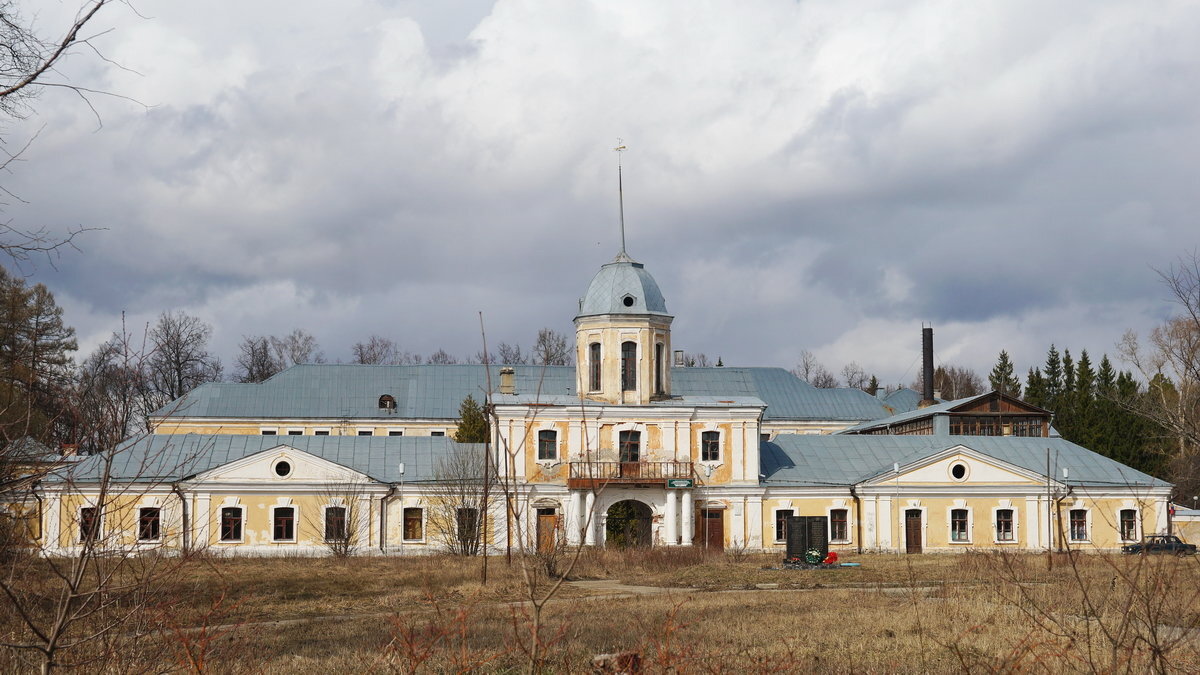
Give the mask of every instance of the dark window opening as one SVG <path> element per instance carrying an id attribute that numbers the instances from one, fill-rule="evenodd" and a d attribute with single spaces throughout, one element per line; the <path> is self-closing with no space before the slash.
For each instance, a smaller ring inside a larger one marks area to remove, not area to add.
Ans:
<path id="1" fill-rule="evenodd" d="M 388 432 L 388 436 L 392 437 L 403 436 L 403 430 L 389 430 Z"/>
<path id="2" fill-rule="evenodd" d="M 328 430 L 316 430 L 313 435 L 320 436 L 328 436 L 330 435 L 330 431 Z"/>
<path id="3" fill-rule="evenodd" d="M 274 469 L 275 474 L 280 477 L 286 477 L 291 474 L 292 469 L 290 463 L 286 461 L 280 461 L 275 464 Z"/>
<path id="4" fill-rule="evenodd" d="M 220 513 L 220 540 L 225 542 L 234 541 L 240 541 L 242 538 L 242 509 L 235 507 L 223 507 Z"/>
<path id="5" fill-rule="evenodd" d="M 619 461 L 625 463 L 640 462 L 640 431 L 619 431 Z"/>
<path id="6" fill-rule="evenodd" d="M 953 509 L 951 512 L 951 541 L 956 542 L 964 542 L 969 541 L 968 518 L 968 511 L 965 509 Z"/>
<path id="7" fill-rule="evenodd" d="M 554 430 L 540 430 L 538 433 L 538 447 L 537 456 L 538 460 L 553 460 L 557 459 L 557 432 Z"/>
<path id="8" fill-rule="evenodd" d="M 420 508 L 410 507 L 403 510 L 403 538 L 407 541 L 417 541 L 423 539 L 423 510 Z"/>
<path id="9" fill-rule="evenodd" d="M 479 525 L 478 510 L 474 508 L 466 507 L 457 508 L 456 515 L 456 519 L 458 540 L 465 550 L 473 552 L 479 536 Z"/>
<path id="10" fill-rule="evenodd" d="M 601 346 L 598 342 L 589 344 L 589 391 L 599 391 L 601 387 Z"/>
<path id="11" fill-rule="evenodd" d="M 374 434 L 375 433 L 371 430 L 358 430 L 357 435 L 360 436 L 373 436 Z"/>
<path id="12" fill-rule="evenodd" d="M 325 509 L 325 540 L 328 542 L 344 542 L 348 540 L 347 516 L 347 509 L 343 506 L 330 506 Z"/>
<path id="13" fill-rule="evenodd" d="M 621 375 L 622 391 L 633 391 L 637 389 L 636 361 L 637 345 L 633 342 L 624 342 L 621 346 L 621 364 L 622 368 Z"/>
<path id="14" fill-rule="evenodd" d="M 996 539 L 999 541 L 1014 541 L 1014 521 L 1012 509 L 1001 509 L 996 511 Z"/>
<path id="15" fill-rule="evenodd" d="M 794 515 L 794 510 L 790 509 L 782 509 L 776 511 L 775 526 L 775 542 L 781 542 L 786 541 L 787 524 L 787 520 Z"/>
<path id="16" fill-rule="evenodd" d="M 635 304 L 635 299 L 631 296 L 625 296 L 622 301 L 625 307 L 631 307 Z"/>
<path id="17" fill-rule="evenodd" d="M 1072 509 L 1069 513 L 1069 527 L 1070 539 L 1073 541 L 1087 541 L 1088 537 L 1087 524 L 1087 511 L 1084 509 Z"/>
<path id="18" fill-rule="evenodd" d="M 830 541 L 849 541 L 848 518 L 848 509 L 832 509 L 830 512 Z"/>
<path id="19" fill-rule="evenodd" d="M 139 508 L 138 529 L 138 541 L 156 541 L 160 539 L 161 533 L 160 508 L 156 507 Z"/>
<path id="20" fill-rule="evenodd" d="M 98 508 L 94 507 L 84 507 L 80 509 L 80 542 L 89 542 L 94 540 L 99 536 L 100 528 L 100 517 Z"/>
<path id="21" fill-rule="evenodd" d="M 277 431 L 272 429 L 268 430 L 269 429 L 264 429 L 260 432 L 262 436 L 273 436 L 277 435 Z"/>
<path id="22" fill-rule="evenodd" d="M 273 516 L 273 541 L 290 541 L 295 539 L 295 509 L 292 507 L 280 507 L 274 509 Z"/>
<path id="23" fill-rule="evenodd" d="M 288 431 L 288 435 L 291 436 L 298 436 L 303 435 L 303 430 L 299 429 L 293 429 Z"/>
<path id="24" fill-rule="evenodd" d="M 951 468 L 951 473 L 952 477 L 956 480 L 961 480 L 965 478 L 967 471 L 966 466 L 960 463 L 958 464 L 954 464 Z"/>
<path id="25" fill-rule="evenodd" d="M 391 410 L 395 410 L 397 405 L 395 399 L 391 394 L 380 395 L 378 402 L 378 406 L 380 409 Z"/>
<path id="26" fill-rule="evenodd" d="M 1137 539 L 1137 511 L 1134 509 L 1122 509 L 1119 514 L 1120 534 L 1122 540 L 1127 541 L 1133 541 Z"/>
<path id="27" fill-rule="evenodd" d="M 653 365 L 655 374 L 655 392 L 658 394 L 664 394 L 664 389 L 663 376 L 665 367 L 664 362 L 664 345 L 658 342 L 655 346 L 655 356 Z"/>
<path id="28" fill-rule="evenodd" d="M 716 431 L 706 431 L 701 433 L 701 461 L 719 461 L 720 457 L 720 434 Z"/>
<path id="29" fill-rule="evenodd" d="M 447 434 L 446 433 L 445 431 L 432 431 L 430 434 L 431 437 L 443 437 Z"/>

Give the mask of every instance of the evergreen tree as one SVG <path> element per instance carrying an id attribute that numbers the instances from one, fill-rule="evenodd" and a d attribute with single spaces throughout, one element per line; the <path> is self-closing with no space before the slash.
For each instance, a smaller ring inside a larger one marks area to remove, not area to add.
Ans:
<path id="1" fill-rule="evenodd" d="M 1046 408 L 1046 382 L 1041 372 L 1040 368 L 1033 368 L 1031 367 L 1028 372 L 1025 389 L 1025 395 L 1024 400 L 1031 405 Z"/>
<path id="2" fill-rule="evenodd" d="M 1116 384 L 1116 374 L 1107 355 L 1104 353 L 1096 377 L 1096 385 L 1097 393 L 1101 396 L 1110 396 L 1115 392 Z"/>
<path id="3" fill-rule="evenodd" d="M 876 376 L 872 375 L 867 385 L 866 390 L 867 393 L 873 396 L 875 396 L 879 388 L 879 383 Z"/>
<path id="4" fill-rule="evenodd" d="M 999 354 L 998 361 L 989 376 L 989 382 L 993 390 L 1005 394 L 1016 397 L 1021 397 L 1021 385 L 1019 379 L 1015 377 L 1013 365 L 1007 352 L 1003 350 Z"/>
<path id="5" fill-rule="evenodd" d="M 483 443 L 489 441 L 489 427 L 488 422 L 481 405 L 469 394 L 460 405 L 460 420 L 454 436 L 455 441 L 465 443 Z"/>
<path id="6" fill-rule="evenodd" d="M 1060 395 L 1064 396 L 1075 389 L 1075 375 L 1074 362 L 1071 356 L 1069 349 L 1064 349 L 1062 362 L 1063 376 L 1063 385 Z"/>
<path id="7" fill-rule="evenodd" d="M 1059 353 L 1052 343 L 1047 354 L 1046 364 L 1043 370 L 1044 378 L 1044 398 L 1041 407 L 1053 410 L 1057 404 L 1059 396 L 1063 390 L 1063 375 L 1062 364 Z"/>

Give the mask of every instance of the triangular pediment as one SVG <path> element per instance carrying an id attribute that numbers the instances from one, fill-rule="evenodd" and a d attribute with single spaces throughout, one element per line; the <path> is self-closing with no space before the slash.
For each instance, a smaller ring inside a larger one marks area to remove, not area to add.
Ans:
<path id="1" fill-rule="evenodd" d="M 919 486 L 1032 485 L 1045 486 L 1046 476 L 978 452 L 964 445 L 956 445 L 898 467 L 898 471 L 885 471 L 864 482 L 864 485 L 876 486 L 899 485 Z M 1052 481 L 1052 485 L 1059 486 L 1058 481 Z"/>
<path id="2" fill-rule="evenodd" d="M 196 482 L 234 482 L 241 483 L 316 484 L 353 482 L 358 483 L 375 482 L 369 476 L 342 465 L 287 445 L 282 444 L 233 461 L 198 474 L 192 480 Z"/>

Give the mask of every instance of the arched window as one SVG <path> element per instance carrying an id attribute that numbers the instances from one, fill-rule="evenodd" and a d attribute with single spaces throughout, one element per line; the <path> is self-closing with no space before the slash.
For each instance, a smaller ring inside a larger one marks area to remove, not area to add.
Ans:
<path id="1" fill-rule="evenodd" d="M 589 391 L 599 391 L 601 388 L 601 344 L 594 342 L 589 345 Z"/>
<path id="2" fill-rule="evenodd" d="M 624 342 L 621 346 L 621 361 L 622 369 L 621 373 L 622 391 L 633 391 L 637 389 L 636 361 L 637 349 L 636 343 L 632 342 Z"/>
<path id="3" fill-rule="evenodd" d="M 384 394 L 379 397 L 378 404 L 378 409 L 391 410 L 396 410 L 396 400 L 391 394 Z"/>

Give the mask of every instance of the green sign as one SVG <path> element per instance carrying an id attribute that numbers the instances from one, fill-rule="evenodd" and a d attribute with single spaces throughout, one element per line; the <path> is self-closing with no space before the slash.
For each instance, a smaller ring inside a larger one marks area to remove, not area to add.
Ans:
<path id="1" fill-rule="evenodd" d="M 694 479 L 688 478 L 679 478 L 675 479 L 668 479 L 666 486 L 668 488 L 690 488 L 694 487 Z"/>

